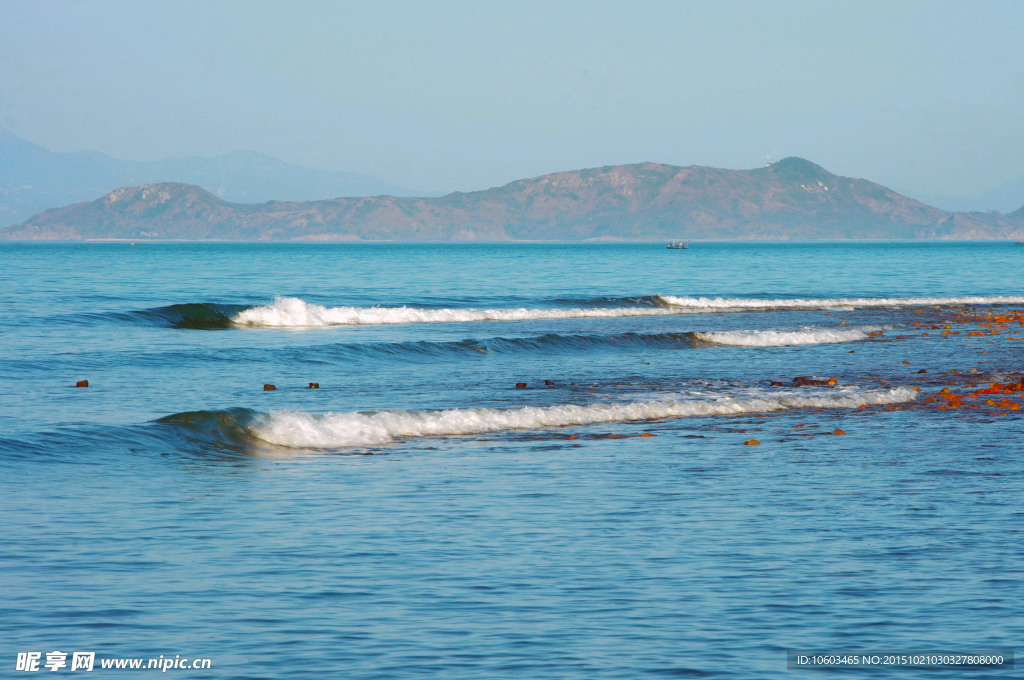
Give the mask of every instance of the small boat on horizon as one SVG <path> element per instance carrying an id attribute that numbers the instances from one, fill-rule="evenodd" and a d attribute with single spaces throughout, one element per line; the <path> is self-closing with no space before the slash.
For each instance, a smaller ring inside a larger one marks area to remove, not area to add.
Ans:
<path id="1" fill-rule="evenodd" d="M 681 241 L 677 242 L 670 242 L 665 248 L 672 249 L 688 249 L 690 241 L 688 239 L 685 243 Z"/>

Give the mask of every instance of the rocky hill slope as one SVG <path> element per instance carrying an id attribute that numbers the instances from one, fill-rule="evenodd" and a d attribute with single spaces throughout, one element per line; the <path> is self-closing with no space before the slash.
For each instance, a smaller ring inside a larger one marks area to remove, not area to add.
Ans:
<path id="1" fill-rule="evenodd" d="M 369 240 L 546 240 L 569 241 L 592 239 L 999 239 L 1024 237 L 1024 208 L 1013 213 L 948 213 L 908 198 L 870 181 L 837 176 L 804 159 L 790 158 L 754 170 L 730 170 L 698 166 L 682 167 L 649 163 L 565 172 L 517 181 L 496 189 L 431 198 L 369 197 L 303 202 L 229 203 L 193 185 L 165 183 L 118 189 L 95 201 L 50 210 L 0 232 L 4 239 Z"/>

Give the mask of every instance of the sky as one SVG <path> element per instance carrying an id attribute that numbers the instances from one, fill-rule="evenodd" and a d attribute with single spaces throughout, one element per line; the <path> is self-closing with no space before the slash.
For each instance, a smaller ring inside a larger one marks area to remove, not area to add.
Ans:
<path id="1" fill-rule="evenodd" d="M 551 172 L 642 161 L 744 169 L 790 156 L 804 157 L 837 174 L 871 179 L 918 197 L 977 195 L 1024 176 L 1024 1 L 943 0 L 601 1 L 547 0 L 374 2 L 223 0 L 0 0 L 0 126 L 53 151 L 99 150 L 120 159 L 146 161 L 250 149 L 307 167 L 365 173 L 399 185 L 428 191 L 477 190 Z"/>

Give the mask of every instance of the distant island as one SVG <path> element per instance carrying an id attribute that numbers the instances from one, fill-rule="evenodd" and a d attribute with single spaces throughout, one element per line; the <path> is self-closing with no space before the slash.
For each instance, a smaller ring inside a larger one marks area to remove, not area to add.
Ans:
<path id="1" fill-rule="evenodd" d="M 194 185 L 168 182 L 117 189 L 94 201 L 49 210 L 0 231 L 0 238 L 8 240 L 97 240 L 442 241 L 722 240 L 957 239 L 1024 239 L 1024 206 L 1012 213 L 949 213 L 916 201 L 868 180 L 838 176 L 807 160 L 791 157 L 761 168 L 741 170 L 645 163 L 563 172 L 518 181 L 493 189 L 434 197 L 381 196 L 296 202 L 230 203 Z"/>

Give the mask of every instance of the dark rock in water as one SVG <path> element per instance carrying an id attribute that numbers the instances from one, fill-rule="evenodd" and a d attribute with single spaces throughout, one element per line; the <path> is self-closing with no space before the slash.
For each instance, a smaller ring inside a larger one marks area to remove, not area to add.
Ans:
<path id="1" fill-rule="evenodd" d="M 276 390 L 276 386 L 272 384 L 264 384 L 263 389 L 265 391 L 272 391 Z"/>
<path id="2" fill-rule="evenodd" d="M 793 379 L 794 383 L 800 386 L 835 386 L 839 383 L 836 377 L 832 377 L 826 380 L 816 379 L 804 376 L 798 376 Z"/>
<path id="3" fill-rule="evenodd" d="M 925 369 L 921 369 L 916 373 L 922 374 L 927 373 L 927 370 Z"/>
<path id="4" fill-rule="evenodd" d="M 514 386 L 518 389 L 525 389 L 528 385 L 524 382 L 519 382 Z"/>
<path id="5" fill-rule="evenodd" d="M 553 381 L 545 379 L 544 384 L 548 386 L 552 386 L 556 384 Z"/>
<path id="6" fill-rule="evenodd" d="M 310 382 L 309 384 L 309 388 L 312 389 L 317 389 L 320 387 L 319 383 L 315 382 Z"/>
<path id="7" fill-rule="evenodd" d="M 80 388 L 89 387 L 89 381 L 87 380 L 81 380 L 75 383 L 77 384 L 74 386 Z"/>

